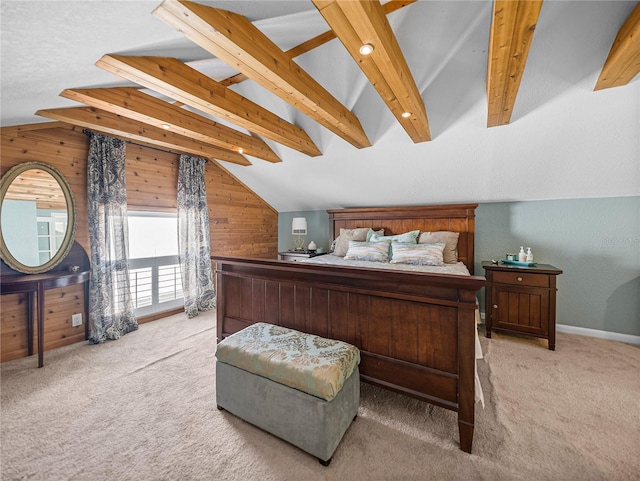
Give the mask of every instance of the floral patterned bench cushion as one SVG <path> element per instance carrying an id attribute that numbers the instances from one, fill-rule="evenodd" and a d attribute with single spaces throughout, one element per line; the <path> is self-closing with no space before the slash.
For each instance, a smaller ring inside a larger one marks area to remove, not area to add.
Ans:
<path id="1" fill-rule="evenodd" d="M 358 348 L 342 341 L 328 339 L 283 327 L 265 323 L 256 323 L 226 338 L 218 344 L 216 355 L 218 360 L 315 396 L 329 401 L 337 395 L 345 382 L 356 368 L 360 361 L 360 352 Z"/>

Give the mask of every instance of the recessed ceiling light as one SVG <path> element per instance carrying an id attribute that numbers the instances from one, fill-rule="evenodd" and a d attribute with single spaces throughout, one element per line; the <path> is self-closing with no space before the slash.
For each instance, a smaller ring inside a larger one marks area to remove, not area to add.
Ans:
<path id="1" fill-rule="evenodd" d="M 161 127 L 166 130 L 170 129 L 170 125 L 165 123 L 166 124 L 162 124 Z"/>
<path id="2" fill-rule="evenodd" d="M 400 115 L 404 118 L 407 118 L 411 116 L 411 112 L 404 112 Z"/>
<path id="3" fill-rule="evenodd" d="M 359 49 L 360 54 L 364 55 L 368 55 L 372 53 L 374 49 L 374 46 L 370 44 L 363 44 Z"/>
<path id="4" fill-rule="evenodd" d="M 242 148 L 238 148 L 238 153 L 242 154 L 243 153 L 243 149 Z"/>

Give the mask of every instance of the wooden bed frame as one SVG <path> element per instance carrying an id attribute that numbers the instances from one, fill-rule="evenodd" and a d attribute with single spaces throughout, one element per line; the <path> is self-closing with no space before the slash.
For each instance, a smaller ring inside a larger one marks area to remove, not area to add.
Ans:
<path id="1" fill-rule="evenodd" d="M 475 325 L 476 293 L 486 282 L 485 277 L 447 275 L 365 268 L 353 268 L 259 259 L 212 257 L 215 264 L 217 289 L 217 341 L 256 322 L 266 322 L 355 344 L 361 351 L 361 380 L 458 412 L 460 449 L 471 453 L 474 425 L 475 389 Z M 459 259 L 465 263 L 470 273 L 474 273 L 474 221 L 476 204 L 415 207 L 342 209 L 329 211 L 330 239 L 335 238 L 342 228 L 369 227 L 376 229 L 385 228 L 385 235 L 402 233 L 410 230 L 459 232 Z"/>

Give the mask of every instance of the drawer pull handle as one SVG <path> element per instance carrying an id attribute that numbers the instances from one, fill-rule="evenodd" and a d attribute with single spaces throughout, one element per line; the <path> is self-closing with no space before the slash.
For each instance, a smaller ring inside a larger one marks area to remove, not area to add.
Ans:
<path id="1" fill-rule="evenodd" d="M 499 308 L 498 307 L 498 305 L 494 304 L 493 307 L 495 309 Z"/>
<path id="2" fill-rule="evenodd" d="M 517 281 L 521 282 L 523 280 L 522 277 L 517 277 Z"/>

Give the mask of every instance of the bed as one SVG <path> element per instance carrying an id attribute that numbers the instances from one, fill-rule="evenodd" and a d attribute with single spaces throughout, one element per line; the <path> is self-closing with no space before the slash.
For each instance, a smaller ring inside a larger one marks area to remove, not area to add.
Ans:
<path id="1" fill-rule="evenodd" d="M 486 283 L 485 277 L 474 276 L 474 256 L 475 204 L 420 206 L 389 208 L 360 208 L 329 210 L 329 235 L 332 240 L 344 229 L 369 227 L 375 230 L 384 229 L 384 235 L 399 234 L 414 230 L 425 232 L 449 231 L 458 233 L 457 258 L 466 268 L 465 275 L 435 272 L 420 272 L 371 267 L 359 267 L 245 258 L 214 257 L 217 292 L 217 341 L 254 323 L 266 322 L 354 344 L 361 350 L 360 376 L 362 380 L 457 412 L 460 449 L 471 453 L 474 427 L 477 326 L 477 293 Z"/>

